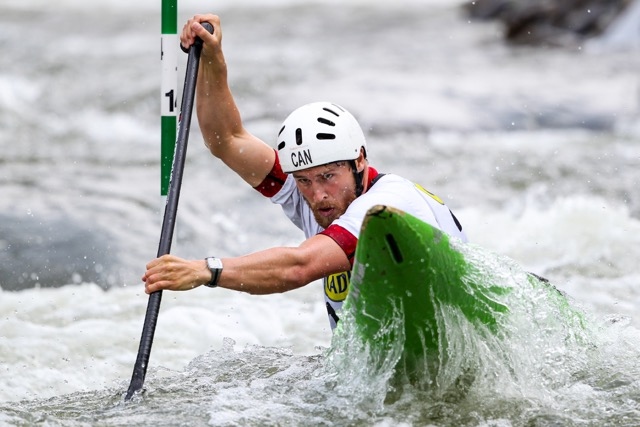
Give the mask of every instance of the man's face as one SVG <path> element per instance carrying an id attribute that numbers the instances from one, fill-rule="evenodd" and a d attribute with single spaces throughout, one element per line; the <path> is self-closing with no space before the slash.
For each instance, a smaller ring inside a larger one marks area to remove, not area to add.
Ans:
<path id="1" fill-rule="evenodd" d="M 328 227 L 332 222 L 343 214 L 356 197 L 355 192 L 355 180 L 349 162 L 342 161 L 298 171 L 293 173 L 298 188 L 311 209 L 317 222 L 324 228 Z"/>

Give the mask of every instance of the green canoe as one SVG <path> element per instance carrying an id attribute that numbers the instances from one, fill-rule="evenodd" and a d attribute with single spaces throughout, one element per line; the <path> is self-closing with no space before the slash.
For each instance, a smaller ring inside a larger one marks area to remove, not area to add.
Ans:
<path id="1" fill-rule="evenodd" d="M 500 357 L 509 358 L 508 353 L 526 351 L 526 345 L 545 345 L 547 331 L 555 330 L 562 342 L 581 326 L 583 320 L 580 313 L 571 308 L 566 298 L 545 280 L 524 271 L 515 264 L 474 249 L 472 245 L 460 242 L 417 218 L 391 207 L 377 206 L 371 208 L 364 220 L 356 252 L 349 293 L 342 310 L 341 321 L 334 337 L 334 347 L 354 346 L 345 341 L 358 339 L 357 353 L 367 353 L 377 361 L 410 378 L 416 378 L 427 385 L 435 382 L 447 364 L 455 365 L 458 375 L 468 367 L 476 370 L 484 353 L 501 353 Z M 513 350 L 515 344 L 522 348 Z"/>

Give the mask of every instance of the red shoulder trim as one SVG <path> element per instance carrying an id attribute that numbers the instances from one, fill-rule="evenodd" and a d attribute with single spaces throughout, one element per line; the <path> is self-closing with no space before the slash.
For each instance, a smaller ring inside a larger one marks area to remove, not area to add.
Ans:
<path id="1" fill-rule="evenodd" d="M 287 178 L 287 174 L 283 172 L 280 164 L 278 154 L 276 150 L 274 164 L 270 172 L 258 186 L 253 188 L 265 196 L 270 198 L 277 194 L 283 186 Z"/>
<path id="2" fill-rule="evenodd" d="M 374 168 L 370 166 L 368 168 L 369 172 L 368 173 L 367 192 L 370 187 L 371 189 L 372 182 L 379 174 L 377 170 Z"/>
<path id="3" fill-rule="evenodd" d="M 323 231 L 319 233 L 327 236 L 333 239 L 341 248 L 345 253 L 348 258 L 351 265 L 353 266 L 355 252 L 358 240 L 357 237 L 352 234 L 344 228 L 338 225 L 332 224 L 327 228 Z"/>

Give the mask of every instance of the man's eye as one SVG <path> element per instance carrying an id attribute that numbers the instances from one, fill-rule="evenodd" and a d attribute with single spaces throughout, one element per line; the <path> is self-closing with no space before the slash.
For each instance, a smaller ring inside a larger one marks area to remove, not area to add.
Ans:
<path id="1" fill-rule="evenodd" d="M 323 177 L 325 180 L 329 180 L 333 178 L 334 174 L 330 173 L 326 173 L 328 174 L 324 174 Z"/>

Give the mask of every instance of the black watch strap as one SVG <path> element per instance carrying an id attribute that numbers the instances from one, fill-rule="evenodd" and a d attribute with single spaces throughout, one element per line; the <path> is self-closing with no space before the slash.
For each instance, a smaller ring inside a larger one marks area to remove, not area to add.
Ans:
<path id="1" fill-rule="evenodd" d="M 218 282 L 222 272 L 223 268 L 221 260 L 219 258 L 211 257 L 204 258 L 211 273 L 211 281 L 204 285 L 208 287 L 214 288 L 218 286 Z"/>

